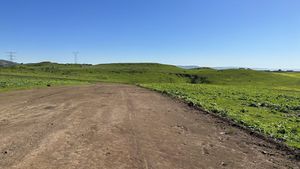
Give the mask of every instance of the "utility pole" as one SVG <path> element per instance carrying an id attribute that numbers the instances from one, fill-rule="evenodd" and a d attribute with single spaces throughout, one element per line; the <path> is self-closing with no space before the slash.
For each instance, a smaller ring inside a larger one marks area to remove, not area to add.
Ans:
<path id="1" fill-rule="evenodd" d="M 10 61 L 13 62 L 16 54 L 16 52 L 11 51 L 7 52 L 7 53 Z"/>
<path id="2" fill-rule="evenodd" d="M 74 59 L 74 63 L 77 64 L 77 59 L 79 52 L 75 51 L 77 52 L 73 52 Z"/>

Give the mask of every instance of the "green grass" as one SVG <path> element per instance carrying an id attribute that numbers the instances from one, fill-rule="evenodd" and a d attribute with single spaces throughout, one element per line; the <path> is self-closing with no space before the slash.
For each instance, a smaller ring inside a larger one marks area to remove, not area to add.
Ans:
<path id="1" fill-rule="evenodd" d="M 263 87 L 247 87 L 227 85 L 190 84 L 183 84 L 157 83 L 155 84 L 143 84 L 142 86 L 164 92 L 194 104 L 203 108 L 208 111 L 220 114 L 222 116 L 226 116 L 243 125 L 271 136 L 284 141 L 289 146 L 300 148 L 300 91 L 292 91 L 280 90 Z"/>
<path id="2" fill-rule="evenodd" d="M 49 78 L 26 77 L 22 76 L 2 76 L 4 75 L 0 76 L 0 92 L 3 91 L 9 91 L 19 89 L 24 89 L 37 88 L 53 86 L 66 85 L 72 85 L 87 84 L 87 82 L 78 81 L 72 80 L 61 79 Z"/>
<path id="3" fill-rule="evenodd" d="M 298 78 L 300 79 L 300 72 L 279 72 L 274 74 L 285 76 L 291 77 Z"/>
<path id="4" fill-rule="evenodd" d="M 142 63 L 104 64 L 96 65 L 60 64 L 45 62 L 42 63 L 21 65 L 9 67 L 0 67 L 0 92 L 10 90 L 43 87 L 59 85 L 72 85 L 101 82 L 107 82 L 133 84 L 143 84 L 143 86 L 165 92 L 179 98 L 193 103 L 204 108 L 205 110 L 220 114 L 230 118 L 243 125 L 271 136 L 282 140 L 290 146 L 300 148 L 300 112 L 299 108 L 300 104 L 300 73 L 294 72 L 267 72 L 244 69 L 217 70 L 206 68 L 187 70 L 175 66 L 151 63 Z"/>

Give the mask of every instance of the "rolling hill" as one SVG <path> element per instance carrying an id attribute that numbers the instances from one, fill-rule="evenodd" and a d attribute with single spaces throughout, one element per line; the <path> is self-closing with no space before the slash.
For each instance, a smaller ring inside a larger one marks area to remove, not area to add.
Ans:
<path id="1" fill-rule="evenodd" d="M 103 64 L 94 65 L 86 64 L 62 64 L 46 62 L 30 64 L 16 65 L 9 67 L 4 67 L 0 68 L 0 75 L 3 76 L 33 77 L 65 79 L 94 82 L 109 82 L 134 84 L 139 83 L 202 83 L 228 85 L 265 85 L 279 87 L 283 86 L 296 87 L 300 86 L 299 73 L 279 73 L 258 71 L 247 69 L 238 69 L 218 70 L 207 68 L 187 70 L 176 66 L 153 63 L 125 63 Z"/>
<path id="2" fill-rule="evenodd" d="M 17 63 L 5 60 L 0 60 L 0 67 L 5 67 L 17 65 Z"/>

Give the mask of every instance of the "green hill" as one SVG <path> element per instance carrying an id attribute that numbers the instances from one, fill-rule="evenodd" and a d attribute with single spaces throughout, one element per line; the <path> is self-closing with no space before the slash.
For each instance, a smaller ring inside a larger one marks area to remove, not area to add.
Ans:
<path id="1" fill-rule="evenodd" d="M 282 87 L 286 86 L 296 88 L 300 85 L 300 78 L 296 75 L 284 74 L 269 72 L 257 71 L 245 69 L 216 70 L 207 68 L 187 70 L 172 65 L 168 65 L 153 63 L 125 63 L 103 64 L 96 65 L 84 64 L 62 64 L 46 62 L 42 62 L 40 63 L 17 65 L 9 67 L 4 67 L 0 68 L 0 75 L 13 77 L 14 76 L 30 78 L 30 77 L 39 78 L 44 78 L 65 79 L 78 81 L 97 82 L 105 82 L 128 83 L 132 84 L 141 83 L 206 83 L 211 84 L 234 85 L 266 85 L 274 87 Z"/>
<path id="2" fill-rule="evenodd" d="M 47 77 L 51 78 L 58 77 L 67 79 L 105 82 L 135 83 L 165 82 L 186 82 L 190 79 L 181 77 L 176 75 L 176 72 L 182 72 L 183 70 L 175 66 L 158 64 L 152 63 L 146 63 L 134 64 L 130 63 L 126 64 L 112 64 L 90 65 L 59 64 L 55 63 L 43 62 L 43 63 L 20 65 L 12 67 L 0 69 L 0 74 L 5 75 L 31 76 L 34 77 Z"/>

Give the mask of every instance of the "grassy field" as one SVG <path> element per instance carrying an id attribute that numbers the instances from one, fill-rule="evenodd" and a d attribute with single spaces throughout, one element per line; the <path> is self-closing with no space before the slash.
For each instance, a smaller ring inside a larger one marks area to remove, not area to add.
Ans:
<path id="1" fill-rule="evenodd" d="M 200 106 L 206 110 L 228 117 L 243 125 L 266 134 L 283 141 L 292 147 L 300 148 L 300 73 L 292 72 L 267 72 L 242 69 L 217 70 L 206 68 L 187 70 L 175 66 L 150 63 L 130 64 L 111 64 L 89 65 L 60 64 L 44 62 L 43 63 L 20 65 L 9 67 L 0 67 L 0 91 L 52 86 L 57 85 L 72 85 L 101 82 L 136 84 L 141 84 L 145 87 L 168 93 L 174 96 Z"/>
<path id="2" fill-rule="evenodd" d="M 3 91 L 7 91 L 19 89 L 24 89 L 37 88 L 54 86 L 65 85 L 72 85 L 87 84 L 88 82 L 64 79 L 54 78 L 31 77 L 23 76 L 18 76 L 12 75 L 14 76 L 6 75 L 1 75 L 0 78 L 0 92 Z"/>
<path id="3" fill-rule="evenodd" d="M 298 78 L 300 79 L 300 72 L 283 72 L 285 73 L 279 72 L 281 73 L 276 73 L 274 74 L 285 76 L 291 77 Z"/>

